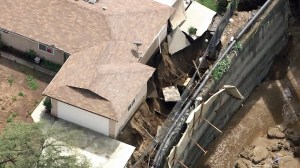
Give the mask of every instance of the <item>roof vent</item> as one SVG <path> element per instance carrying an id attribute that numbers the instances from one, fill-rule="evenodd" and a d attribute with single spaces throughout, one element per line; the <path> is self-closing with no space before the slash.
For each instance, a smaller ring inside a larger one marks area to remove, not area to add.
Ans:
<path id="1" fill-rule="evenodd" d="M 98 0 L 83 0 L 91 4 L 95 4 L 97 1 Z"/>
<path id="2" fill-rule="evenodd" d="M 89 3 L 94 4 L 98 1 L 96 0 L 88 0 Z"/>

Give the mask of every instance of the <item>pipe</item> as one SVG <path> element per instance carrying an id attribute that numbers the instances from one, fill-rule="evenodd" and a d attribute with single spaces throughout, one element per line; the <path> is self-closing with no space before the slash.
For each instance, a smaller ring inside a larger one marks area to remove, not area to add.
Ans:
<path id="1" fill-rule="evenodd" d="M 161 153 L 165 154 L 166 153 L 162 153 L 166 151 L 168 143 L 164 143 L 169 140 L 169 138 L 172 133 L 176 127 L 179 120 L 184 116 L 185 112 L 189 109 L 193 102 L 197 97 L 208 80 L 213 71 L 217 66 L 220 61 L 228 54 L 236 43 L 242 36 L 245 32 L 246 33 L 256 20 L 265 10 L 270 5 L 273 0 L 268 0 L 265 3 L 258 12 L 246 25 L 243 29 L 225 51 L 218 59 L 210 70 L 207 70 L 204 75 L 208 73 L 197 89 L 192 96 L 188 101 L 184 108 L 183 108 L 178 116 L 169 130 L 161 143 L 162 144 L 159 148 L 156 154 L 153 162 L 155 163 L 154 167 L 161 167 L 160 162 L 161 164 L 162 157 L 160 157 Z"/>

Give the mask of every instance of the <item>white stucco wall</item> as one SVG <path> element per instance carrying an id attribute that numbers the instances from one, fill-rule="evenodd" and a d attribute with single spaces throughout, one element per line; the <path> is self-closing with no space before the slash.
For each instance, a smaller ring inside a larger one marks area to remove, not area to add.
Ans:
<path id="1" fill-rule="evenodd" d="M 54 50 L 54 55 L 41 50 L 39 50 L 38 45 L 39 43 L 35 41 L 31 40 L 28 39 L 18 35 L 10 33 L 5 33 L 1 31 L 0 30 L 1 38 L 2 40 L 5 45 L 10 46 L 18 50 L 25 52 L 31 49 L 32 50 L 34 50 L 37 54 L 39 56 L 45 59 L 55 63 L 60 64 L 62 65 L 64 62 L 64 53 L 55 49 Z"/>
<path id="2" fill-rule="evenodd" d="M 147 83 L 145 83 L 145 84 L 141 90 L 140 90 L 139 94 L 135 97 L 135 101 L 130 110 L 126 109 L 126 111 L 121 118 L 121 120 L 117 122 L 116 121 L 115 133 L 116 131 L 115 135 L 118 136 L 118 135 L 122 129 L 127 123 L 135 113 L 141 104 L 146 98 L 147 94 Z"/>
<path id="3" fill-rule="evenodd" d="M 101 133 L 105 135 L 109 136 L 109 119 L 105 118 L 87 111 L 81 109 L 67 104 L 59 101 L 57 101 L 57 117 L 71 122 L 82 126 L 93 130 Z"/>
<path id="4" fill-rule="evenodd" d="M 157 35 L 152 42 L 150 46 L 146 51 L 146 53 L 143 53 L 143 56 L 140 61 L 141 63 L 146 64 L 148 61 L 153 55 L 157 50 L 158 49 L 159 51 L 159 47 L 162 41 L 166 38 L 167 34 L 167 30 L 168 24 L 166 23 L 162 28 L 158 34 Z"/>

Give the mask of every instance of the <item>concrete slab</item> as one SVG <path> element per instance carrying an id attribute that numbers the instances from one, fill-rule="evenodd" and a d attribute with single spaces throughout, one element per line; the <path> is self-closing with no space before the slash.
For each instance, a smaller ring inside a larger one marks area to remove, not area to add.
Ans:
<path id="1" fill-rule="evenodd" d="M 104 135 L 69 122 L 61 119 L 56 119 L 52 116 L 46 113 L 45 112 L 45 108 L 42 101 L 36 108 L 31 115 L 35 123 L 36 122 L 45 122 L 49 126 L 66 129 L 69 130 L 76 131 L 76 137 L 78 134 L 75 150 L 84 155 L 88 159 L 89 159 L 92 165 L 92 168 L 110 168 L 115 167 L 113 168 L 125 167 L 135 148 L 135 147 L 129 145 L 124 143 L 108 137 Z"/>
<path id="2" fill-rule="evenodd" d="M 169 86 L 171 87 L 166 87 L 162 89 L 164 97 L 164 100 L 167 102 L 175 102 L 181 100 L 180 94 L 178 90 L 179 89 L 173 86 Z"/>
<path id="3" fill-rule="evenodd" d="M 169 53 L 172 55 L 177 52 L 189 46 L 190 44 L 190 43 L 183 32 L 177 27 L 176 29 L 167 36 L 168 44 Z"/>
<path id="4" fill-rule="evenodd" d="M 213 18 L 216 13 L 216 12 L 206 7 L 195 1 L 193 1 L 186 11 L 186 13 L 187 19 L 180 25 L 180 29 L 194 39 L 195 39 L 201 36 L 207 30 L 210 25 Z M 192 27 L 197 29 L 197 30 L 195 35 L 190 35 L 188 30 Z"/>

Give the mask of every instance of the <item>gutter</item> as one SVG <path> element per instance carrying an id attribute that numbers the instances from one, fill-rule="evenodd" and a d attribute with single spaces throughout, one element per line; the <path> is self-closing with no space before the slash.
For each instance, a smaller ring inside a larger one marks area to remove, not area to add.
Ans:
<path id="1" fill-rule="evenodd" d="M 193 93 L 192 97 L 188 99 L 188 101 L 184 107 L 179 113 L 179 114 L 171 127 L 164 138 L 162 142 L 160 142 L 161 145 L 158 150 L 153 161 L 153 165 L 152 168 L 154 168 L 163 167 L 164 165 L 165 160 L 162 160 L 166 157 L 168 148 L 170 147 L 169 143 L 172 139 L 172 135 L 174 131 L 178 126 L 177 124 L 184 116 L 187 112 L 188 110 L 191 106 L 193 102 L 198 96 L 202 89 L 204 87 L 213 71 L 217 66 L 220 61 L 228 54 L 237 42 L 251 27 L 257 20 L 260 15 L 264 12 L 273 1 L 274 0 L 268 0 L 265 3 L 257 13 L 246 25 L 228 47 L 223 54 L 219 56 L 218 60 L 214 63 L 214 65 L 211 69 L 207 70 L 203 76 L 205 76 L 204 80 L 201 82 L 200 86 L 198 86 L 197 90 Z M 201 66 L 201 61 L 200 64 Z M 182 126 L 181 124 L 180 127 Z"/>

